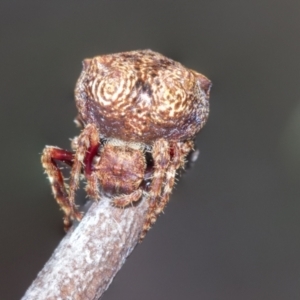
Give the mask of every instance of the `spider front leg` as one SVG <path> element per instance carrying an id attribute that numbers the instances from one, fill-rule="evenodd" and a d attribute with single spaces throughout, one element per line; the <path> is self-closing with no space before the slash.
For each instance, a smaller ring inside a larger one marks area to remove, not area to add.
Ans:
<path id="1" fill-rule="evenodd" d="M 170 157 L 169 144 L 166 140 L 162 139 L 158 139 L 154 144 L 152 150 L 152 155 L 154 163 L 154 171 L 152 177 L 152 182 L 150 188 L 149 195 L 149 199 L 150 203 L 149 208 L 140 238 L 140 242 L 143 239 L 151 227 L 151 225 L 155 223 L 157 216 L 153 212 L 157 204 L 160 200 L 161 193 L 166 171 L 167 171 L 170 161 Z"/>
<path id="2" fill-rule="evenodd" d="M 48 175 L 54 196 L 64 213 L 64 226 L 65 230 L 69 229 L 74 219 L 81 220 L 82 214 L 77 209 L 75 203 L 75 192 L 79 185 L 79 179 L 84 165 L 84 174 L 87 180 L 87 184 L 86 189 L 89 196 L 94 199 L 99 199 L 99 192 L 97 179 L 92 169 L 93 160 L 98 151 L 99 145 L 99 137 L 97 128 L 93 125 L 87 125 L 76 140 L 76 147 L 75 155 L 71 152 L 55 147 L 51 147 L 47 146 L 44 150 L 41 158 L 43 167 Z M 56 160 L 64 162 L 72 167 L 69 185 L 68 189 L 65 183 L 63 176 L 56 163 Z"/>
<path id="3" fill-rule="evenodd" d="M 81 220 L 81 214 L 76 208 L 74 201 L 70 200 L 65 182 L 62 174 L 57 165 L 55 161 L 61 161 L 71 166 L 73 165 L 73 153 L 56 147 L 46 146 L 44 150 L 41 158 L 42 164 L 48 176 L 51 186 L 53 194 L 57 202 L 65 214 L 64 219 L 64 226 L 67 230 L 71 225 L 71 220 L 76 219 Z"/>
<path id="4" fill-rule="evenodd" d="M 171 143 L 172 157 L 171 161 L 168 168 L 166 172 L 164 188 L 161 197 L 161 201 L 157 202 L 155 207 L 153 210 L 153 214 L 157 217 L 161 213 L 168 202 L 173 188 L 175 183 L 176 172 L 180 167 L 184 167 L 185 163 L 185 158 L 190 152 L 193 148 L 193 141 L 189 141 L 185 143 L 178 142 L 176 143 Z"/>
<path id="5" fill-rule="evenodd" d="M 184 166 L 186 157 L 193 148 L 193 142 L 189 141 L 184 143 L 180 142 L 174 143 L 176 142 L 167 143 L 165 140 L 164 143 L 159 142 L 154 149 L 153 146 L 154 171 L 150 194 L 153 199 L 150 198 L 150 208 L 148 212 L 142 233 L 140 238 L 140 242 L 144 238 L 151 225 L 155 223 L 159 214 L 161 213 L 168 202 L 175 182 L 176 173 L 179 168 Z M 155 177 L 160 185 L 160 190 L 152 190 L 153 185 Z M 155 152 L 160 149 L 161 153 Z"/>
<path id="6" fill-rule="evenodd" d="M 98 180 L 95 172 L 93 172 L 93 161 L 98 152 L 100 143 L 98 130 L 96 126 L 92 124 L 88 124 L 82 131 L 78 138 L 76 138 L 76 145 L 75 150 L 74 161 L 71 173 L 69 195 L 70 200 L 74 202 L 75 192 L 79 185 L 80 176 L 82 165 L 84 168 L 84 174 L 86 178 L 87 183 L 85 188 L 88 196 L 94 200 L 99 200 L 100 196 L 99 193 Z"/>
<path id="7" fill-rule="evenodd" d="M 124 194 L 113 198 L 113 204 L 118 207 L 124 207 L 128 206 L 128 205 L 138 201 L 141 197 L 143 193 L 142 189 L 140 187 L 138 190 L 134 191 L 130 194 Z"/>

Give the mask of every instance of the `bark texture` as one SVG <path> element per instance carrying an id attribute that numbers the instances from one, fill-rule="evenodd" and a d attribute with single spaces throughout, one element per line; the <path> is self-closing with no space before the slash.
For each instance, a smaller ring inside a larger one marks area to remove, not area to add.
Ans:
<path id="1" fill-rule="evenodd" d="M 137 244 L 140 236 L 148 207 L 148 201 L 143 198 L 137 206 L 123 209 L 112 207 L 110 199 L 104 198 L 98 203 L 93 203 L 83 219 L 76 228 L 70 230 L 60 243 L 50 258 L 31 285 L 21 300 L 35 300 L 39 299 L 48 300 L 94 300 L 99 299 L 104 292 L 108 287 L 116 274 Z"/>

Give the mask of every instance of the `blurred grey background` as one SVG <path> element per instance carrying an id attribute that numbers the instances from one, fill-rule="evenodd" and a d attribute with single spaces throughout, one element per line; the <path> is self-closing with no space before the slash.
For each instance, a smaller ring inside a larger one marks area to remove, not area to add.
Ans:
<path id="1" fill-rule="evenodd" d="M 103 299 L 203 299 L 207 300 L 242 299 L 300 299 L 300 155 L 300 0 L 266 0 L 152 1 L 76 1 L 26 1 L 0 0 L 0 111 L 1 136 L 0 233 L 0 299 L 19 299 L 23 294 L 63 236 L 62 215 L 51 194 L 50 187 L 40 163 L 40 153 L 46 144 L 69 148 L 69 139 L 79 133 L 73 122 L 76 112 L 73 97 L 73 88 L 81 70 L 81 61 L 85 58 L 109 53 L 148 48 L 162 53 L 204 74 L 213 81 L 210 120 L 196 141 L 201 153 L 195 166 L 180 181 L 165 212 L 143 242 L 133 253 L 106 293 Z"/>

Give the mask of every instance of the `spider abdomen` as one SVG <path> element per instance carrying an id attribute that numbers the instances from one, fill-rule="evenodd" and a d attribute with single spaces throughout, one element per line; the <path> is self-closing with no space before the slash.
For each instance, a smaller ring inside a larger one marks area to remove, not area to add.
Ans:
<path id="1" fill-rule="evenodd" d="M 84 61 L 84 67 L 75 89 L 76 102 L 80 115 L 80 119 L 86 124 L 96 124 L 103 136 L 125 140 L 143 142 L 149 145 L 159 138 L 164 138 L 168 140 L 178 140 L 182 141 L 192 138 L 203 127 L 207 120 L 209 111 L 209 94 L 211 83 L 205 76 L 192 70 L 186 68 L 179 63 L 151 50 L 142 50 L 99 56 Z"/>

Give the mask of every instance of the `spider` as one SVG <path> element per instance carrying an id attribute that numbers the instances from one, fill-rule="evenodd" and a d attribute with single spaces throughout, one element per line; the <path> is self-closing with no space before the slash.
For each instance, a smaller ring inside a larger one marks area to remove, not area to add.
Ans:
<path id="1" fill-rule="evenodd" d="M 49 178 L 54 196 L 64 213 L 64 226 L 67 231 L 74 219 L 81 220 L 82 216 L 75 204 L 75 192 L 79 185 L 80 176 L 84 176 L 86 180 L 86 192 L 91 199 L 100 200 L 102 193 L 111 195 L 113 204 L 118 207 L 125 207 L 139 201 L 145 195 L 150 205 L 141 235 L 141 240 L 167 204 L 174 184 L 177 171 L 184 167 L 186 158 L 193 150 L 195 136 L 206 123 L 209 112 L 209 94 L 212 82 L 203 75 L 187 68 L 178 63 L 152 50 L 141 50 L 100 56 L 83 60 L 83 69 L 75 88 L 75 97 L 78 114 L 75 122 L 83 128 L 80 134 L 71 141 L 72 151 L 46 145 L 42 155 L 42 164 Z M 59 161 L 71 166 L 71 176 L 67 186 L 57 163 Z"/>

